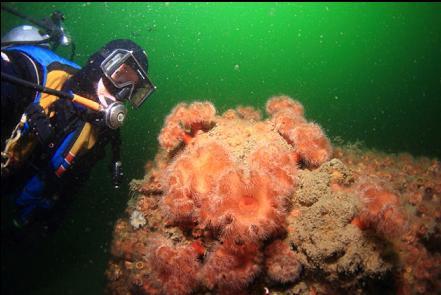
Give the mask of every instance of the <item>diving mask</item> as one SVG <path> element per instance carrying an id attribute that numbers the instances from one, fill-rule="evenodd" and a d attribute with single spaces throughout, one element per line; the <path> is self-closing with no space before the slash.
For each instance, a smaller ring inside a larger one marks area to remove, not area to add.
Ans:
<path id="1" fill-rule="evenodd" d="M 115 95 L 120 101 L 127 99 L 133 107 L 138 108 L 150 95 L 156 88 L 149 79 L 145 71 L 132 52 L 124 49 L 117 49 L 107 56 L 101 64 L 101 68 L 105 76 L 115 87 L 119 89 L 118 93 Z"/>

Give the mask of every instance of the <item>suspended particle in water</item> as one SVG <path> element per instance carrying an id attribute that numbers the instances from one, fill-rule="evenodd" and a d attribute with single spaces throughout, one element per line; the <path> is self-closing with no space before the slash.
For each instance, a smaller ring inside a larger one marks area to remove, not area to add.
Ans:
<path id="1" fill-rule="evenodd" d="M 240 67 L 239 64 L 235 64 L 234 66 L 234 70 L 236 71 L 240 71 Z"/>

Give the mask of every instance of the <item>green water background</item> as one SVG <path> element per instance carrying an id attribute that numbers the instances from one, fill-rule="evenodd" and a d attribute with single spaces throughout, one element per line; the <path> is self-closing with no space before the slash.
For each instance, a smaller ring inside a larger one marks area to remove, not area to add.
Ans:
<path id="1" fill-rule="evenodd" d="M 320 123 L 331 138 L 340 137 L 347 141 L 363 141 L 366 146 L 389 152 L 403 152 L 441 158 L 440 114 L 441 110 L 441 3 L 197 3 L 5 3 L 35 18 L 47 17 L 54 10 L 62 11 L 66 16 L 65 26 L 77 45 L 75 61 L 82 66 L 89 56 L 109 40 L 129 37 L 144 47 L 148 53 L 150 61 L 149 75 L 159 89 L 139 110 L 131 112 L 123 129 L 123 158 L 127 179 L 142 178 L 146 161 L 152 159 L 157 149 L 157 136 L 165 117 L 173 106 L 181 101 L 211 100 L 220 112 L 238 105 L 251 105 L 263 110 L 267 99 L 274 94 L 287 94 L 303 102 L 308 119 Z M 59 232 L 43 242 L 38 252 L 20 253 L 2 251 L 2 294 L 101 294 L 105 282 L 104 274 L 113 223 L 123 212 L 128 196 L 127 184 L 119 191 L 112 191 L 106 161 L 102 161 L 93 171 L 91 179 L 81 190 Z M 16 25 L 23 24 L 19 19 L 1 11 L 1 35 Z M 69 49 L 59 49 L 60 56 L 69 57 Z"/>

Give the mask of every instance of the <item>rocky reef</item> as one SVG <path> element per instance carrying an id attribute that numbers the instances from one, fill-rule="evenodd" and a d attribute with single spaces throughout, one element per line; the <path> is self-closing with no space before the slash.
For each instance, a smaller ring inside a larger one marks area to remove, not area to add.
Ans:
<path id="1" fill-rule="evenodd" d="M 145 178 L 131 181 L 131 197 L 124 216 L 116 221 L 109 265 L 106 271 L 109 294 L 344 294 L 431 294 L 440 289 L 440 214 L 441 174 L 439 161 L 425 160 L 430 169 L 420 168 L 422 164 L 408 157 L 407 172 L 392 167 L 403 163 L 385 155 L 369 154 L 353 146 L 333 148 L 320 125 L 306 121 L 302 104 L 286 96 L 277 96 L 269 99 L 266 105 L 266 117 L 252 107 L 237 107 L 217 116 L 215 106 L 208 102 L 177 105 L 166 119 L 158 138 L 160 149 L 155 159 L 147 163 Z"/>

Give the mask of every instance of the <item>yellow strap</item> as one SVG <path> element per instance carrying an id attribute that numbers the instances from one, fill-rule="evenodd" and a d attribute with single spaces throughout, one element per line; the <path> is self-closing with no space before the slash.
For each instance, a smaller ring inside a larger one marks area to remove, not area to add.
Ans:
<path id="1" fill-rule="evenodd" d="M 60 70 L 53 70 L 48 73 L 45 86 L 52 89 L 58 89 L 56 90 L 62 89 L 63 85 L 66 81 L 68 79 L 72 76 L 71 75 L 64 71 Z M 46 113 L 47 114 L 51 117 L 55 114 L 53 113 L 49 114 L 48 108 L 56 101 L 57 101 L 60 97 L 45 93 L 42 93 L 39 103 Z"/>
<path id="2" fill-rule="evenodd" d="M 80 134 L 75 142 L 69 152 L 70 153 L 74 156 L 76 156 L 82 153 L 87 150 L 89 150 L 95 145 L 96 141 L 96 132 L 92 125 L 90 123 L 86 122 Z"/>

